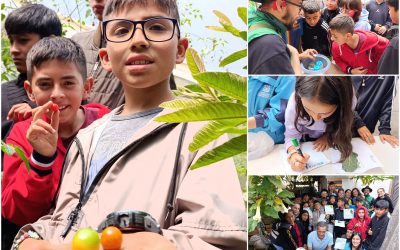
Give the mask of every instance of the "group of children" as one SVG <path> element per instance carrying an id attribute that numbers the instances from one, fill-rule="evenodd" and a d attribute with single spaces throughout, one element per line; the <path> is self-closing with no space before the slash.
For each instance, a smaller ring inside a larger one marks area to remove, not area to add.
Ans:
<path id="1" fill-rule="evenodd" d="M 5 21 L 6 31 L 11 43 L 10 52 L 20 74 L 19 79 L 2 85 L 2 99 L 7 105 L 2 104 L 2 138 L 8 143 L 21 148 L 29 160 L 31 171 L 27 171 L 21 158 L 16 155 L 4 155 L 2 183 L 2 249 L 71 249 L 72 232 L 84 227 L 96 228 L 110 213 L 121 211 L 136 210 L 147 212 L 155 218 L 163 230 L 163 237 L 154 233 L 124 234 L 123 249 L 130 249 L 139 243 L 144 247 L 166 249 L 177 247 L 184 249 L 222 247 L 242 249 L 246 242 L 246 219 L 242 194 L 234 165 L 231 160 L 220 161 L 217 166 L 188 172 L 191 164 L 202 154 L 189 152 L 188 146 L 201 124 L 155 123 L 154 118 L 169 112 L 158 107 L 161 103 L 175 98 L 170 88 L 170 77 L 175 64 L 183 62 L 189 41 L 179 33 L 179 15 L 176 1 L 125 1 L 107 0 L 104 10 L 91 1 L 96 14 L 103 20 L 101 38 L 104 44 L 97 48 L 97 67 L 115 78 L 123 91 L 123 98 L 114 90 L 115 80 L 97 78 L 86 60 L 88 50 L 83 50 L 79 44 L 70 39 L 61 37 L 61 24 L 55 12 L 40 4 L 28 4 L 11 12 Z M 96 93 L 90 93 L 94 83 L 106 94 L 96 97 Z M 226 189 L 218 189 L 222 175 Z M 124 101 L 120 106 L 107 105 L 108 100 L 115 104 Z M 96 98 L 109 107 L 93 102 Z"/>
<path id="2" fill-rule="evenodd" d="M 375 76 L 365 77 L 343 77 L 325 76 L 303 77 L 281 76 L 277 77 L 267 76 L 249 76 L 249 97 L 248 122 L 249 132 L 264 132 L 272 138 L 275 144 L 284 143 L 287 154 L 287 158 L 293 170 L 300 171 L 304 169 L 309 159 L 309 155 L 305 153 L 301 156 L 292 143 L 292 139 L 296 137 L 300 142 L 313 141 L 315 151 L 324 151 L 330 148 L 334 148 L 341 152 L 341 161 L 345 160 L 352 152 L 351 138 L 355 136 L 360 137 L 369 144 L 376 143 L 373 134 L 378 123 L 379 137 L 382 142 L 387 142 L 394 146 L 398 146 L 398 138 L 390 134 L 390 124 L 393 94 L 396 78 L 392 76 L 380 77 Z"/>
<path id="3" fill-rule="evenodd" d="M 391 213 L 393 212 L 393 205 L 389 196 L 385 193 L 383 188 L 378 189 L 378 196 L 374 199 L 371 195 L 372 190 L 368 185 L 362 189 L 363 194 L 356 188 L 344 190 L 341 188 L 336 189 L 335 183 L 330 182 L 328 189 L 322 189 L 318 196 L 314 197 L 307 193 L 298 196 L 293 200 L 293 204 L 287 213 L 281 214 L 281 222 L 276 224 L 273 228 L 276 232 L 272 234 L 271 240 L 277 249 L 294 250 L 301 246 L 307 249 L 328 249 L 363 250 L 380 249 L 385 237 Z M 338 238 L 345 239 L 346 243 L 344 248 L 333 248 Z"/>
<path id="4" fill-rule="evenodd" d="M 313 0 L 303 0 L 301 6 L 290 2 L 281 1 L 281 9 L 273 7 L 281 0 L 253 0 L 262 4 L 258 7 L 249 7 L 249 29 L 250 37 L 254 37 L 253 33 L 260 34 L 249 41 L 249 74 L 301 74 L 300 61 L 305 58 L 312 58 L 318 53 L 331 58 L 344 74 L 398 74 L 398 0 L 370 0 L 366 5 L 360 0 L 327 0 L 323 1 Z M 278 36 L 282 44 L 287 46 L 287 52 L 282 51 L 281 57 L 287 57 L 287 60 L 281 60 L 287 65 L 276 64 L 276 60 L 269 60 L 271 55 L 277 59 L 279 50 L 274 53 L 265 51 L 261 47 L 261 43 L 271 46 L 278 42 L 272 41 L 271 35 Z M 269 24 L 268 28 L 276 33 L 263 31 L 267 26 L 261 26 L 263 17 Z M 289 9 L 291 5 L 299 6 L 300 15 Z M 274 18 L 274 22 L 268 21 Z"/>

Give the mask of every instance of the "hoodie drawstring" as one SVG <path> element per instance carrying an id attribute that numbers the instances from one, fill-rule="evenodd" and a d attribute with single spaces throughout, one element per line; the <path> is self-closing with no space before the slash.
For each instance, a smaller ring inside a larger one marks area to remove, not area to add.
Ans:
<path id="1" fill-rule="evenodd" d="M 369 61 L 371 64 L 372 62 L 371 56 L 372 52 L 372 47 L 369 52 L 369 57 L 368 55 Z"/>

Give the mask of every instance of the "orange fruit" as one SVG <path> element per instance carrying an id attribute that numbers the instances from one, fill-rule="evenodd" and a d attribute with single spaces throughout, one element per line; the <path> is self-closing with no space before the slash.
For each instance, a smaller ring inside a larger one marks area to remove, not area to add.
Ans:
<path id="1" fill-rule="evenodd" d="M 121 248 L 122 242 L 122 234 L 120 230 L 116 227 L 112 226 L 109 226 L 102 231 L 101 238 L 101 243 L 104 250 L 118 250 Z"/>

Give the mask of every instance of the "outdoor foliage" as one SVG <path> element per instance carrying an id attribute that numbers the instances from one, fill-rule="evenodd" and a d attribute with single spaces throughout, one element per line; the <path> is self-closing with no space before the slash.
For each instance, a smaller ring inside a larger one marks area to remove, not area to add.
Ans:
<path id="1" fill-rule="evenodd" d="M 249 176 L 248 185 L 248 203 L 249 207 L 248 218 L 248 231 L 251 232 L 256 228 L 257 224 L 261 221 L 262 217 L 271 217 L 277 219 L 279 219 L 278 212 L 283 212 L 288 211 L 284 204 L 291 205 L 292 203 L 290 199 L 294 198 L 294 194 L 286 189 L 282 176 Z"/>
<path id="2" fill-rule="evenodd" d="M 371 185 L 372 183 L 376 182 L 380 182 L 386 180 L 393 180 L 394 178 L 394 176 L 386 176 L 378 175 L 376 176 L 373 175 L 369 176 L 356 176 L 351 178 L 351 179 L 356 181 L 361 181 L 363 186 Z"/>
<path id="3" fill-rule="evenodd" d="M 2 141 L 1 142 L 1 151 L 10 156 L 17 154 L 23 161 L 26 167 L 28 172 L 30 171 L 30 166 L 29 161 L 25 155 L 24 151 L 20 148 L 17 146 L 13 146 L 9 144 L 7 144 Z"/>
<path id="4" fill-rule="evenodd" d="M 203 60 L 194 48 L 189 48 L 186 55 L 187 63 L 194 79 L 197 80 L 198 84 L 190 84 L 183 87 L 179 87 L 175 94 L 187 98 L 179 99 L 163 103 L 161 107 L 174 110 L 174 112 L 157 118 L 156 121 L 169 122 L 183 122 L 206 121 L 208 122 L 194 137 L 192 142 L 189 147 L 189 151 L 196 151 L 207 145 L 225 134 L 229 134 L 230 139 L 223 144 L 205 153 L 193 164 L 192 169 L 194 169 L 214 163 L 241 153 L 246 152 L 247 138 L 246 118 L 247 114 L 247 79 L 239 75 L 228 72 L 207 72 Z M 219 21 L 222 27 L 212 29 L 219 31 L 228 32 L 235 36 L 246 39 L 247 35 L 246 31 L 239 31 L 225 15 L 218 11 L 213 11 L 220 19 Z M 244 7 L 238 7 L 238 14 L 246 24 L 247 14 Z M 223 60 L 225 65 L 242 59 L 231 55 Z"/>

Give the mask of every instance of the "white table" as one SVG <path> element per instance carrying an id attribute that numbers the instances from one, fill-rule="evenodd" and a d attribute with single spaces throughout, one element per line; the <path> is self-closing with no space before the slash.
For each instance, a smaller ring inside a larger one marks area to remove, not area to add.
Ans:
<path id="1" fill-rule="evenodd" d="M 397 175 L 399 174 L 399 148 L 393 148 L 389 143 L 385 142 L 384 144 L 380 141 L 379 136 L 375 136 L 375 145 L 369 145 L 371 150 L 376 156 L 382 164 L 384 166 L 368 170 L 368 171 L 362 174 L 364 175 L 374 174 Z M 284 170 L 282 159 L 280 151 L 284 149 L 284 144 L 278 144 L 280 145 L 275 145 L 274 149 L 267 155 L 263 157 L 254 160 L 248 161 L 248 175 L 284 175 L 286 174 Z M 305 173 L 305 175 L 334 175 L 336 174 L 331 164 L 327 164 L 327 165 L 317 168 Z"/>

